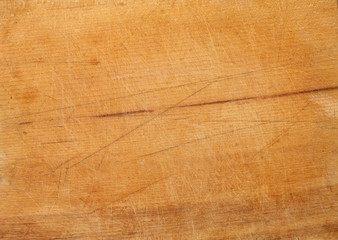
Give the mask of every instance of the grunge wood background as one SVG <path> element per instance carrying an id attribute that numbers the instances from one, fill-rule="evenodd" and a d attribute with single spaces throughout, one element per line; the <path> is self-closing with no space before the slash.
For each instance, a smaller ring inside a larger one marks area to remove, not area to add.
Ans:
<path id="1" fill-rule="evenodd" d="M 337 1 L 333 0 L 146 0 L 30 0 L 0 0 L 0 239 L 275 239 L 338 239 L 338 131 Z"/>

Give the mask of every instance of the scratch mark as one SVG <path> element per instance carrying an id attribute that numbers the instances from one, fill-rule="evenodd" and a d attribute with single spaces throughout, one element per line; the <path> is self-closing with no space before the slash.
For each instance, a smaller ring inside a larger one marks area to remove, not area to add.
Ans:
<path id="1" fill-rule="evenodd" d="M 62 110 L 79 107 L 88 106 L 94 104 L 102 103 L 107 102 L 114 100 L 120 99 L 137 96 L 145 94 L 157 92 L 186 86 L 193 85 L 200 83 L 205 83 L 203 82 L 210 83 L 219 82 L 227 80 L 234 78 L 242 77 L 250 74 L 259 72 L 263 71 L 272 70 L 280 68 L 283 68 L 288 65 L 283 66 L 275 67 L 270 68 L 260 69 L 248 71 L 236 74 L 230 75 L 221 76 L 217 77 L 212 80 L 207 79 L 178 85 L 167 87 L 153 89 L 145 91 L 139 93 L 131 94 L 119 97 L 110 98 L 102 100 L 84 103 L 82 104 L 77 104 L 48 110 L 31 113 L 13 117 L 2 119 L 0 120 L 2 121 L 14 119 L 28 116 L 46 113 Z"/>
<path id="2" fill-rule="evenodd" d="M 283 130 L 281 134 L 280 134 L 267 144 L 265 145 L 252 156 L 253 159 L 257 157 L 256 156 L 260 154 L 265 150 L 271 147 L 278 142 L 289 133 L 289 131 L 299 122 L 295 121 L 288 127 L 284 129 Z M 304 111 L 310 103 L 307 103 L 296 115 L 295 117 L 298 117 L 302 111 Z"/>
<path id="3" fill-rule="evenodd" d="M 92 196 L 92 194 L 96 191 L 92 190 L 88 195 L 84 201 L 81 197 L 80 200 L 83 201 L 84 205 L 83 204 L 83 208 L 87 205 L 90 200 L 90 199 Z"/>
<path id="4" fill-rule="evenodd" d="M 144 113 L 151 113 L 155 111 L 153 110 L 140 110 L 136 111 L 122 112 L 113 113 L 109 114 L 96 115 L 92 117 L 94 117 L 98 118 L 111 117 L 115 117 L 127 115 L 133 114 Z"/>
<path id="5" fill-rule="evenodd" d="M 185 142 L 175 145 L 159 150 L 154 152 L 142 155 L 135 159 L 130 161 L 122 162 L 124 163 L 128 163 L 137 161 L 142 158 L 147 157 L 170 150 L 176 148 L 186 145 L 201 141 L 215 137 L 220 136 L 238 131 L 252 128 L 268 124 L 269 123 L 262 123 L 251 126 L 240 128 L 224 132 L 211 135 L 205 137 L 199 138 L 189 141 Z"/>
<path id="6" fill-rule="evenodd" d="M 59 102 L 61 101 L 49 95 L 44 93 L 44 92 L 41 91 L 36 88 L 32 87 L 29 87 L 32 89 L 40 93 L 40 94 L 45 96 L 55 101 Z"/>
<path id="7" fill-rule="evenodd" d="M 270 120 L 266 119 L 258 120 L 248 120 L 230 119 L 226 119 L 224 120 L 218 120 L 204 121 L 207 122 L 246 122 L 251 123 L 249 122 L 255 123 L 253 122 L 260 123 L 324 123 L 331 122 L 328 120 L 324 121 L 313 121 L 303 120 L 298 121 L 292 120 Z M 179 119 L 173 119 L 176 120 L 181 120 Z"/>
<path id="8" fill-rule="evenodd" d="M 99 168 L 100 169 L 101 166 L 105 159 L 107 152 L 105 154 L 104 153 L 101 159 L 101 160 L 96 168 L 96 172 Z"/>
<path id="9" fill-rule="evenodd" d="M 184 98 L 179 101 L 173 105 L 169 107 L 157 114 L 145 121 L 130 130 L 123 134 L 118 137 L 109 143 L 98 149 L 92 153 L 88 155 L 79 161 L 73 164 L 66 169 L 68 169 L 72 168 L 93 156 L 94 155 L 105 149 L 109 147 L 113 144 L 124 138 L 143 126 L 156 119 L 167 112 L 176 107 L 180 104 L 203 90 L 208 87 L 212 84 L 216 82 L 218 80 L 214 80 L 214 81 L 209 82 L 201 88 Z"/>
<path id="10" fill-rule="evenodd" d="M 124 96 L 105 99 L 103 100 L 95 101 L 79 104 L 57 108 L 52 109 L 48 110 L 25 114 L 13 117 L 8 118 L 0 119 L 0 121 L 3 121 L 15 119 L 23 117 L 46 113 L 68 109 L 73 108 L 87 106 L 94 104 L 97 104 L 111 101 L 113 100 L 127 98 L 141 95 L 151 93 L 162 91 L 170 89 L 173 89 L 205 82 L 210 83 L 219 82 L 231 79 L 245 76 L 254 73 L 256 73 L 264 71 L 270 71 L 280 69 L 282 69 L 290 65 L 298 65 L 296 64 L 287 64 L 285 65 L 272 67 L 248 71 L 236 74 L 230 75 L 221 76 L 217 77 L 212 80 L 201 80 L 184 84 L 177 85 L 168 87 L 158 88 L 145 91 L 133 94 L 126 95 Z M 229 101 L 237 101 L 235 100 L 226 100 L 226 102 Z M 254 97 L 249 97 L 249 99 L 252 98 L 256 98 Z M 249 100 L 247 99 L 241 99 L 244 100 Z M 205 103 L 208 104 L 213 104 L 211 103 Z M 185 106 L 181 106 L 179 107 L 183 107 Z M 323 62 L 325 61 L 320 61 Z M 316 90 L 311 90 L 314 91 Z M 263 98 L 265 97 L 260 97 Z"/>
<path id="11" fill-rule="evenodd" d="M 126 199 L 131 196 L 137 194 L 146 190 L 152 186 L 158 183 L 168 179 L 174 175 L 170 175 L 165 177 L 164 177 L 154 181 L 136 190 L 129 192 L 118 198 L 112 201 L 109 205 L 120 201 Z M 105 206 L 93 210 L 87 214 L 92 214 L 100 210 L 102 210 L 108 207 L 109 206 Z"/>
<path id="12" fill-rule="evenodd" d="M 303 94 L 315 93 L 317 92 L 328 91 L 337 90 L 338 88 L 338 86 L 334 86 L 332 87 L 321 88 L 315 89 L 305 90 L 301 91 L 284 93 L 271 95 L 261 96 L 257 96 L 241 98 L 233 99 L 218 101 L 209 102 L 201 103 L 186 105 L 178 106 L 181 107 L 192 107 L 210 105 L 217 104 L 221 104 L 235 102 L 250 100 L 258 100 L 274 98 L 285 97 Z"/>
<path id="13" fill-rule="evenodd" d="M 50 142 L 42 143 L 43 144 L 55 144 L 62 143 L 66 143 L 75 142 L 72 140 L 65 140 L 63 141 Z"/>
<path id="14" fill-rule="evenodd" d="M 102 100 L 85 103 L 81 104 L 77 104 L 69 106 L 51 109 L 50 110 L 40 111 L 36 112 L 8 118 L 1 119 L 1 121 L 11 120 L 13 119 L 30 116 L 39 114 L 48 113 L 56 111 L 59 111 L 74 108 L 88 106 L 94 104 L 98 104 L 120 99 L 138 96 L 140 95 L 162 91 L 175 88 L 182 87 L 199 83 L 205 82 L 206 80 L 203 81 L 190 83 L 172 86 L 170 87 L 158 88 L 141 92 L 139 93 L 131 94 L 119 97 L 110 98 Z"/>
<path id="15" fill-rule="evenodd" d="M 28 125 L 33 123 L 30 121 L 26 121 L 28 122 L 23 122 L 17 123 L 20 125 Z"/>
<path id="16" fill-rule="evenodd" d="M 182 99 L 176 103 L 162 111 L 145 121 L 128 131 L 107 144 L 103 146 L 98 149 L 67 168 L 68 169 L 72 168 L 81 163 L 85 161 L 96 154 L 109 147 L 120 140 L 129 135 L 138 129 L 142 127 L 161 116 L 172 109 L 177 107 L 182 103 L 188 99 L 202 91 L 211 85 L 215 83 L 221 81 L 219 80 L 221 79 L 217 78 L 212 81 L 210 81 L 202 87 L 196 91 Z M 330 87 L 326 88 L 311 90 L 303 91 L 292 93 L 287 93 L 276 95 L 277 96 L 287 96 L 291 95 L 304 93 L 311 92 L 325 91 L 330 90 L 337 89 L 338 87 Z M 226 78 L 222 78 L 222 82 L 226 79 L 230 79 L 249 74 L 253 72 L 262 71 L 262 69 L 259 70 L 251 71 L 243 73 L 232 75 Z"/>
<path id="17" fill-rule="evenodd" d="M 55 167 L 54 171 L 60 168 L 66 164 L 70 162 L 77 157 L 73 157 L 61 163 L 57 166 Z"/>

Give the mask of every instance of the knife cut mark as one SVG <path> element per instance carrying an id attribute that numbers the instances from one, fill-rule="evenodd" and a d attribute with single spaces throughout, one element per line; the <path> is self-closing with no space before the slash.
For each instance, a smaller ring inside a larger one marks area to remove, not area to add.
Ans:
<path id="1" fill-rule="evenodd" d="M 109 143 L 98 149 L 97 150 L 71 165 L 71 166 L 67 167 L 67 169 L 70 169 L 85 161 L 96 154 L 109 147 L 123 138 L 129 135 L 138 129 L 142 127 L 157 118 L 161 116 L 172 109 L 179 106 L 180 104 L 198 93 L 202 91 L 211 85 L 219 81 L 218 77 L 214 80 L 209 82 L 202 87 L 200 88 L 196 91 L 184 98 L 152 117 L 138 125 L 132 129 L 121 135 Z M 247 72 L 234 75 L 229 76 L 222 80 L 234 78 L 248 74 L 252 73 L 254 71 L 251 71 Z M 259 70 L 255 70 L 258 71 L 262 71 L 265 69 L 261 69 Z"/>
<path id="2" fill-rule="evenodd" d="M 129 135 L 135 131 L 140 128 L 157 118 L 164 114 L 170 110 L 176 107 L 183 102 L 201 91 L 209 86 L 213 83 L 216 81 L 214 81 L 208 83 L 201 88 L 184 98 L 175 104 L 167 108 L 161 112 L 143 122 L 125 133 L 116 138 L 112 141 L 102 147 L 101 147 L 92 153 L 83 158 L 77 162 L 66 168 L 69 169 L 70 169 L 85 161 L 96 154 L 109 147 L 113 144 L 117 142 L 125 137 Z"/>
<path id="3" fill-rule="evenodd" d="M 104 114 L 92 116 L 97 118 L 114 117 L 123 116 L 132 114 L 145 113 L 151 113 L 155 111 L 153 110 L 140 110 L 136 111 L 122 112 L 121 112 L 106 114 Z"/>
<path id="4" fill-rule="evenodd" d="M 26 121 L 28 122 L 21 122 L 17 124 L 19 125 L 28 125 L 33 123 L 30 121 Z"/>
<path id="5" fill-rule="evenodd" d="M 180 104 L 188 99 L 193 96 L 200 92 L 214 83 L 218 82 L 218 78 L 216 80 L 209 82 L 201 88 L 184 98 L 178 102 L 159 113 L 147 120 L 143 122 L 127 132 L 121 135 L 115 139 L 111 142 L 101 147 L 92 153 L 83 158 L 77 162 L 76 162 L 68 167 L 67 169 L 70 169 L 74 167 L 84 161 L 85 161 L 96 154 L 105 149 L 109 147 L 123 138 L 129 135 L 138 129 L 164 114 L 170 110 L 176 107 L 179 107 Z M 320 89 L 308 91 L 302 91 L 295 94 L 307 93 L 316 92 L 320 91 L 334 90 L 338 88 L 337 86 L 333 87 L 324 88 L 321 90 Z M 280 94 L 275 96 L 285 96 L 294 95 L 295 93 L 291 94 L 290 93 L 286 94 Z M 232 75 L 228 79 L 230 78 L 237 77 Z M 242 76 L 244 73 L 240 74 L 238 74 Z"/>
<path id="6" fill-rule="evenodd" d="M 294 92 L 290 92 L 277 94 L 272 95 L 258 96 L 247 97 L 234 99 L 224 100 L 208 102 L 192 104 L 188 105 L 183 105 L 178 107 L 192 107 L 210 105 L 217 104 L 221 104 L 235 102 L 243 101 L 248 100 L 257 100 L 275 98 L 284 97 L 297 95 L 301 94 L 305 94 L 318 92 L 327 91 L 337 90 L 338 88 L 338 86 L 334 86 L 330 87 L 322 88 L 306 90 Z"/>
<path id="7" fill-rule="evenodd" d="M 17 116 L 8 118 L 0 119 L 0 121 L 4 121 L 14 119 L 41 114 L 46 113 L 68 109 L 79 107 L 88 106 L 93 104 L 97 104 L 107 102 L 114 100 L 120 99 L 137 96 L 145 94 L 157 92 L 169 89 L 173 89 L 177 88 L 196 84 L 206 82 L 215 82 L 213 81 L 219 82 L 243 76 L 245 76 L 252 73 L 256 73 L 264 71 L 279 69 L 292 65 L 293 66 L 298 64 L 296 63 L 294 64 L 287 64 L 280 66 L 275 66 L 273 67 L 254 70 L 244 72 L 236 74 L 221 76 L 214 78 L 214 80 L 201 80 L 193 82 L 178 85 L 167 87 L 162 88 L 158 88 L 141 92 L 139 93 L 131 94 L 123 96 L 110 98 L 102 100 L 72 105 L 48 110 L 30 113 Z M 321 63 L 327 61 L 327 60 L 323 61 L 318 62 Z"/>

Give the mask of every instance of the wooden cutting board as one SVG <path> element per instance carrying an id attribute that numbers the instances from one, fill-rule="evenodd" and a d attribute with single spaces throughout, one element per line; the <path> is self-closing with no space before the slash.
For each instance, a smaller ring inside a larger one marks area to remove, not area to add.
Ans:
<path id="1" fill-rule="evenodd" d="M 337 2 L 333 0 L 208 0 L 139 0 L 1 0 L 0 8 L 0 239 L 289 239 L 338 239 L 338 125 Z"/>

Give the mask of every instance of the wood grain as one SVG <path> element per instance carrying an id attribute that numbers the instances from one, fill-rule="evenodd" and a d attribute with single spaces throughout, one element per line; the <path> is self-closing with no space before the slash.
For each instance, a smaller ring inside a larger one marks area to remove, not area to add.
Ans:
<path id="1" fill-rule="evenodd" d="M 338 127 L 337 2 L 333 0 L 285 0 L 273 1 L 251 0 L 166 0 L 135 1 L 129 0 L 56 0 L 1 0 L 0 8 L 0 239 L 338 239 L 338 178 L 337 131 Z"/>

